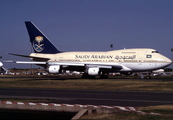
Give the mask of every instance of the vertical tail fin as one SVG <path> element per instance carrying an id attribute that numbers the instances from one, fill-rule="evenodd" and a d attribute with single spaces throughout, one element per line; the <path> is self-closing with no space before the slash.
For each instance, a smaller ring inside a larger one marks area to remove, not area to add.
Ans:
<path id="1" fill-rule="evenodd" d="M 35 53 L 45 53 L 49 54 L 60 53 L 60 52 L 49 40 L 35 25 L 31 22 L 30 21 L 26 21 L 25 23 L 28 33 L 30 37 L 30 41 Z"/>

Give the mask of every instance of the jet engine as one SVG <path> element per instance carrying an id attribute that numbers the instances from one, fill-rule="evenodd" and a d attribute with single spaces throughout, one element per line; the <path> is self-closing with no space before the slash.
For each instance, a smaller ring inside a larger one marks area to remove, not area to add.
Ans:
<path id="1" fill-rule="evenodd" d="M 100 69 L 98 68 L 88 68 L 87 72 L 89 76 L 90 75 L 95 76 L 101 74 L 99 73 Z"/>
<path id="2" fill-rule="evenodd" d="M 58 65 L 54 66 L 49 66 L 47 69 L 48 72 L 54 74 L 62 72 L 60 70 L 61 67 Z"/>

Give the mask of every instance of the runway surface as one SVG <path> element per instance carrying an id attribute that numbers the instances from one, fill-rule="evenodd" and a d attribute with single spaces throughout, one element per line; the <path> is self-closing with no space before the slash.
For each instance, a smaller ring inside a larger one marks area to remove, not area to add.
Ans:
<path id="1" fill-rule="evenodd" d="M 55 103 L 74 104 L 93 105 L 99 105 L 118 106 L 131 106 L 135 107 L 144 106 L 166 105 L 173 105 L 173 93 L 165 92 L 136 92 L 122 91 L 116 92 L 118 91 L 103 91 L 83 90 L 67 90 L 47 89 L 33 89 L 15 88 L 0 88 L 0 98 L 21 98 L 34 99 L 51 99 L 51 101 L 49 102 Z"/>

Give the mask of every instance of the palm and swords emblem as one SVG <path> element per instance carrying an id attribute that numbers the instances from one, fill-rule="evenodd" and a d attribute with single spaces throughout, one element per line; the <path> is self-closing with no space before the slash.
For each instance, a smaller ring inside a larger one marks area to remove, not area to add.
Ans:
<path id="1" fill-rule="evenodd" d="M 38 36 L 36 37 L 35 38 L 35 39 L 33 43 L 34 50 L 35 49 L 37 52 L 41 52 L 44 48 L 44 44 L 41 44 L 42 41 L 43 43 L 43 37 L 39 36 Z"/>

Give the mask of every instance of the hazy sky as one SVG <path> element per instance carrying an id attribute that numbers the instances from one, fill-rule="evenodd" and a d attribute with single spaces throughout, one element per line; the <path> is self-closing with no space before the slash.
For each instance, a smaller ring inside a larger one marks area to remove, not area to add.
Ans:
<path id="1" fill-rule="evenodd" d="M 9 59 L 12 60 L 30 60 L 19 57 L 14 57 L 5 53 L 11 53 L 24 54 L 29 55 L 31 51 L 31 45 L 29 41 L 29 37 L 25 26 L 24 21 L 32 21 L 51 41 L 59 50 L 64 51 L 106 51 L 111 50 L 110 44 L 113 44 L 113 49 L 136 48 L 152 48 L 158 50 L 162 54 L 172 59 L 171 47 L 172 49 L 173 47 L 173 0 L 1 0 L 0 3 L 0 54 L 2 57 L 1 61 Z M 11 64 L 4 63 L 5 67 L 10 68 L 27 67 L 16 64 L 9 63 Z"/>

